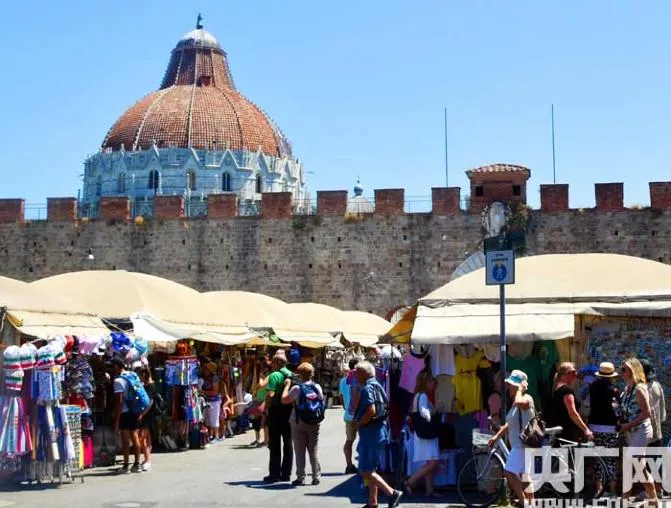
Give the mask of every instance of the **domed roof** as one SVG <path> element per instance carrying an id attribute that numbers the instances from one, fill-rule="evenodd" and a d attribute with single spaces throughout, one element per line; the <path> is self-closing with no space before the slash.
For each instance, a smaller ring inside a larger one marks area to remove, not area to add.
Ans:
<path id="1" fill-rule="evenodd" d="M 237 91 L 230 72 L 226 55 L 213 35 L 202 29 L 199 23 L 197 28 L 183 36 L 173 50 L 160 89 L 142 98 L 121 115 L 109 131 L 102 145 L 103 149 L 135 151 L 148 148 L 155 142 L 160 148 L 169 146 L 202 149 L 262 150 L 265 154 L 279 157 L 291 155 L 291 146 L 277 126 L 267 117 L 263 111 Z"/>

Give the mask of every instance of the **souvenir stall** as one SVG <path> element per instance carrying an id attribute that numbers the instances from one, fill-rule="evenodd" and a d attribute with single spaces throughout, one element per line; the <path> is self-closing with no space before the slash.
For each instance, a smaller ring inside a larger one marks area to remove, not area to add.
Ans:
<path id="1" fill-rule="evenodd" d="M 86 398 L 93 395 L 93 385 L 89 371 L 80 360 L 71 369 L 68 365 L 80 344 L 92 350 L 109 339 L 109 331 L 100 319 L 84 312 L 66 297 L 51 295 L 26 283 L 0 278 L 1 302 L 6 311 L 2 319 L 2 395 L 0 399 L 0 468 L 5 474 L 11 472 L 17 479 L 29 481 L 60 480 L 73 477 L 85 466 L 91 443 L 83 434 L 82 427 L 90 431 L 90 414 L 85 410 L 86 422 L 82 418 L 82 407 L 87 405 Z"/>
<path id="2" fill-rule="evenodd" d="M 666 337 L 662 317 L 671 315 L 671 267 L 657 262 L 625 256 L 601 254 L 527 256 L 516 261 L 516 284 L 507 288 L 506 316 L 507 370 L 520 369 L 529 375 L 529 391 L 540 408 L 549 398 L 555 366 L 564 361 L 573 361 L 580 367 L 606 360 L 617 362 L 621 356 L 632 353 L 651 358 L 654 352 L 659 362 L 667 356 L 661 339 Z M 472 452 L 474 447 L 487 441 L 482 435 L 487 425 L 487 416 L 496 416 L 501 405 L 500 396 L 501 377 L 500 368 L 498 288 L 484 285 L 484 268 L 456 279 L 421 299 L 387 335 L 399 342 L 411 341 L 412 349 L 405 358 L 402 384 L 409 389 L 417 372 L 427 364 L 438 379 L 435 407 L 446 411 L 446 419 L 454 425 L 456 446 L 460 450 L 456 469 Z M 636 278 L 626 279 L 613 277 L 613 273 L 636 273 Z M 635 316 L 649 318 L 645 322 Z M 622 347 L 628 341 L 629 349 Z"/>

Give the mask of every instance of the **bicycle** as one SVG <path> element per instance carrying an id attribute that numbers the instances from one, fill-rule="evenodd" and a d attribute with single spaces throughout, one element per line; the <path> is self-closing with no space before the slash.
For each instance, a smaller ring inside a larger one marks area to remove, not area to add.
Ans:
<path id="1" fill-rule="evenodd" d="M 487 508 L 502 498 L 506 484 L 504 467 L 510 453 L 502 438 L 488 451 L 476 452 L 460 469 L 457 480 L 457 492 L 462 502 L 469 507 L 478 508 Z M 589 446 L 557 437 L 562 431 L 562 427 L 552 427 L 545 430 L 548 446 L 544 446 L 544 454 L 550 454 L 551 463 L 560 464 L 560 469 L 568 472 L 571 480 L 568 494 L 558 493 L 550 486 L 544 485 L 535 493 L 535 497 L 560 497 L 573 496 L 577 499 L 589 500 L 600 497 L 603 492 L 608 481 L 608 477 L 606 465 L 601 457 L 590 457 L 585 459 L 585 480 L 583 489 L 579 493 L 575 493 L 573 487 L 576 473 L 572 466 L 575 461 L 575 448 Z M 568 449 L 568 462 L 560 455 L 553 452 L 557 447 Z M 490 421 L 490 430 L 495 432 L 499 429 Z"/>

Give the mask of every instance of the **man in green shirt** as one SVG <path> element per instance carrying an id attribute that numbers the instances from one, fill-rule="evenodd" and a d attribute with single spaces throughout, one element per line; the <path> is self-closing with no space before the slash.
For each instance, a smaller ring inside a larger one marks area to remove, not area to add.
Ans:
<path id="1" fill-rule="evenodd" d="M 290 480 L 293 463 L 293 453 L 290 420 L 292 406 L 281 404 L 281 398 L 286 380 L 292 377 L 291 371 L 286 367 L 287 363 L 286 354 L 281 350 L 275 354 L 272 364 L 272 371 L 268 380 L 266 400 L 267 421 L 269 433 L 269 447 L 270 451 L 269 470 L 269 475 L 264 478 L 265 483 L 273 483 Z"/>

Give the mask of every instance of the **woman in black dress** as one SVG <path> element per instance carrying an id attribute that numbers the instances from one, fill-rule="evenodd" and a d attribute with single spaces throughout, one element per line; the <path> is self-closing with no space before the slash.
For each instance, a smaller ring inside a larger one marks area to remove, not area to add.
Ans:
<path id="1" fill-rule="evenodd" d="M 559 437 L 569 441 L 578 442 L 582 440 L 583 436 L 589 441 L 593 440 L 593 433 L 585 423 L 578 412 L 580 405 L 576 398 L 575 393 L 572 387 L 575 383 L 577 378 L 577 371 L 574 364 L 570 362 L 565 362 L 560 365 L 555 377 L 553 393 L 552 397 L 554 416 L 552 421 L 553 425 L 561 426 L 563 430 Z"/>

